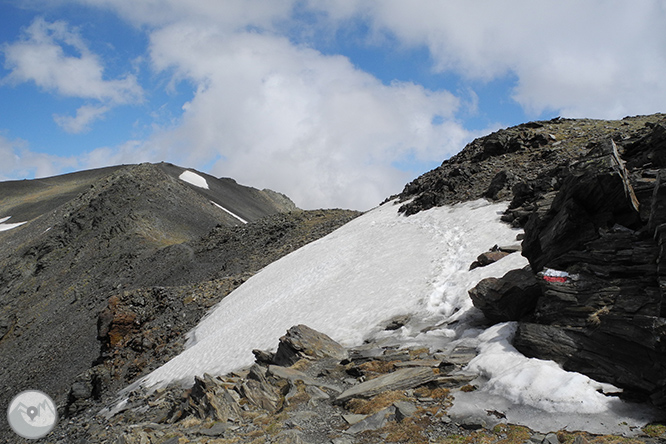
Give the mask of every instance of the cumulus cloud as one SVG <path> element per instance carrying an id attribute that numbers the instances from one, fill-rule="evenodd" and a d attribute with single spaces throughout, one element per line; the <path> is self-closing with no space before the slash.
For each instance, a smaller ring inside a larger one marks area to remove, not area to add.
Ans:
<path id="1" fill-rule="evenodd" d="M 175 69 L 176 75 L 189 79 L 199 85 L 194 98 L 185 105 L 181 125 L 155 138 L 153 143 L 171 149 L 170 158 L 177 153 L 187 153 L 182 162 L 190 165 L 198 165 L 220 157 L 211 170 L 215 174 L 230 176 L 242 182 L 285 192 L 303 207 L 345 205 L 365 209 L 382 201 L 389 192 L 398 192 L 410 177 L 394 165 L 408 158 L 424 161 L 438 161 L 458 150 L 468 134 L 453 119 L 460 101 L 448 91 L 433 92 L 412 83 L 395 82 L 387 86 L 370 75 L 355 68 L 346 57 L 324 55 L 312 49 L 294 46 L 286 38 L 256 33 L 224 33 L 215 28 L 205 28 L 179 24 L 163 28 L 153 34 L 151 40 L 151 58 L 157 70 Z"/>
<path id="2" fill-rule="evenodd" d="M 76 3 L 107 8 L 115 11 L 138 26 L 149 25 L 157 27 L 181 22 L 214 24 L 221 28 L 229 30 L 243 30 L 248 27 L 265 29 L 273 27 L 276 22 L 289 19 L 294 6 L 299 0 L 139 0 L 75 0 Z"/>
<path id="3" fill-rule="evenodd" d="M 129 74 L 122 78 L 106 80 L 103 75 L 104 69 L 99 57 L 90 51 L 78 33 L 69 29 L 65 22 L 59 21 L 50 23 L 41 18 L 36 18 L 24 31 L 20 40 L 3 46 L 2 51 L 5 57 L 5 68 L 11 72 L 3 79 L 3 83 L 17 84 L 27 82 L 33 82 L 40 88 L 63 96 L 93 100 L 104 105 L 85 105 L 78 109 L 76 117 L 55 116 L 55 121 L 67 131 L 76 133 L 85 130 L 92 121 L 99 118 L 114 105 L 141 102 L 144 92 L 134 76 Z"/>
<path id="4" fill-rule="evenodd" d="M 89 130 L 92 122 L 99 119 L 103 118 L 104 114 L 111 108 L 107 106 L 97 106 L 85 105 L 77 109 L 75 116 L 68 116 L 55 114 L 53 117 L 55 122 L 67 132 L 74 134 L 80 133 Z"/>
<path id="5" fill-rule="evenodd" d="M 573 0 L 549 0 L 534 2 L 527 0 L 460 2 L 443 2 L 436 0 L 417 0 L 410 2 L 395 0 L 368 1 L 352 0 L 326 0 L 310 2 L 311 7 L 324 11 L 341 26 L 352 17 L 365 16 L 376 34 L 386 33 L 394 36 L 400 44 L 408 47 L 426 46 L 434 59 L 434 70 L 454 72 L 466 79 L 488 81 L 511 73 L 518 78 L 513 97 L 529 113 L 537 115 L 544 111 L 558 112 L 563 115 L 605 118 L 618 118 L 630 113 L 649 113 L 662 111 L 666 98 L 666 41 L 663 30 L 666 25 L 666 3 L 662 0 L 649 0 L 638 2 L 595 0 L 580 2 Z"/>
<path id="6" fill-rule="evenodd" d="M 517 79 L 510 96 L 531 116 L 546 112 L 569 116 L 608 118 L 661 111 L 666 99 L 666 7 L 663 0 L 648 0 L 638 3 L 619 0 L 546 0 L 539 2 L 524 0 L 461 2 L 382 0 L 228 0 L 69 0 L 78 3 L 110 9 L 149 34 L 148 60 L 156 74 L 173 76 L 171 85 L 184 80 L 194 87 L 194 95 L 183 104 L 181 117 L 168 127 L 157 128 L 152 136 L 114 148 L 101 148 L 91 153 L 85 162 L 92 164 L 164 159 L 199 168 L 255 186 L 272 188 L 290 195 L 301 207 L 342 206 L 366 209 L 402 187 L 416 172 L 416 165 L 439 162 L 460 149 L 475 135 L 466 130 L 461 117 L 484 107 L 483 98 L 476 95 L 474 85 L 504 78 Z M 75 116 L 56 116 L 56 121 L 68 131 L 81 132 L 104 115 L 107 106 L 140 101 L 143 91 L 132 76 L 104 80 L 101 60 L 89 51 L 79 35 L 61 22 L 49 23 L 39 19 L 27 30 L 22 40 L 4 48 L 10 82 L 32 81 L 47 90 L 99 102 L 79 108 Z M 457 80 L 456 94 L 443 90 L 433 91 L 412 82 L 383 82 L 354 66 L 345 56 L 324 55 L 315 49 L 324 29 L 331 36 L 348 31 L 351 23 L 367 25 L 366 44 L 393 50 L 429 49 L 433 73 L 453 74 Z M 49 70 L 34 65 L 37 56 L 45 58 Z"/>

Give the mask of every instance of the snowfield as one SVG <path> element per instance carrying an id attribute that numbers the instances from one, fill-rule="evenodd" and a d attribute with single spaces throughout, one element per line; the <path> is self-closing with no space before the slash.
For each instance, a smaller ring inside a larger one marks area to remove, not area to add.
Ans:
<path id="1" fill-rule="evenodd" d="M 506 205 L 481 201 L 436 208 L 407 217 L 397 214 L 398 205 L 387 203 L 353 220 L 329 235 L 303 247 L 266 267 L 220 302 L 189 334 L 185 351 L 140 381 L 145 387 L 160 387 L 172 382 L 192 383 L 195 375 L 222 374 L 250 365 L 254 359 L 251 349 L 275 350 L 280 337 L 293 325 L 303 324 L 325 333 L 346 346 L 360 345 L 366 338 L 381 338 L 405 344 L 423 344 L 435 349 L 448 350 L 459 344 L 477 347 L 480 354 L 468 365 L 468 371 L 478 375 L 479 391 L 457 396 L 451 415 L 478 415 L 488 419 L 487 409 L 501 408 L 511 422 L 526 425 L 540 431 L 551 431 L 553 423 L 597 433 L 627 433 L 630 426 L 643 425 L 650 419 L 647 412 L 597 392 L 608 387 L 577 373 L 566 372 L 553 362 L 525 358 L 509 344 L 515 327 L 511 322 L 482 330 L 471 326 L 483 316 L 473 307 L 467 292 L 482 279 L 491 276 L 500 277 L 510 270 L 527 266 L 527 260 L 516 252 L 491 265 L 469 271 L 469 267 L 479 254 L 494 246 L 515 244 L 518 232 L 498 220 Z M 412 315 L 409 325 L 392 332 L 382 330 L 386 322 L 397 315 Z M 426 333 L 421 332 L 425 326 L 438 326 Z"/>

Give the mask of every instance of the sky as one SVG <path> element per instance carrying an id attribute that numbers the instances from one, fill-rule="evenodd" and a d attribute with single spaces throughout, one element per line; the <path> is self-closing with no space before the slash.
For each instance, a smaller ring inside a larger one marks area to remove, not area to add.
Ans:
<path id="1" fill-rule="evenodd" d="M 461 150 L 469 141 L 498 129 L 528 121 L 564 117 L 615 118 L 666 111 L 666 0 L 507 0 L 503 1 L 373 0 L 0 0 L 0 181 L 42 177 L 117 164 L 166 161 L 259 188 L 269 188 L 286 194 L 301 208 L 339 207 L 366 210 L 401 190 L 405 184 Z"/>

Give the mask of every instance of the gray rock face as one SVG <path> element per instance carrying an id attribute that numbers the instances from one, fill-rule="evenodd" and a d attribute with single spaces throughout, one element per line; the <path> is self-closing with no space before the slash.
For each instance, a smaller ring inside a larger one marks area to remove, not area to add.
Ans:
<path id="1" fill-rule="evenodd" d="M 666 146 L 666 128 L 662 125 L 653 125 L 649 133 L 620 149 L 611 139 L 592 145 L 588 153 L 564 171 L 559 171 L 560 189 L 535 200 L 526 224 L 522 250 L 537 278 L 532 277 L 533 310 L 519 311 L 525 307 L 525 301 L 515 297 L 514 285 L 520 281 L 520 272 L 514 271 L 499 280 L 483 280 L 470 294 L 475 304 L 494 322 L 522 319 L 513 344 L 526 355 L 558 361 L 565 369 L 584 373 L 600 381 L 609 382 L 625 389 L 629 396 L 649 397 L 657 405 L 666 405 L 666 324 L 665 313 L 666 251 L 663 247 L 666 230 L 666 164 L 661 164 Z"/>
<path id="2" fill-rule="evenodd" d="M 346 433 L 354 435 L 369 430 L 376 430 L 382 428 L 390 421 L 396 419 L 396 412 L 397 410 L 395 406 L 390 406 L 356 423 L 347 429 Z"/>
<path id="3" fill-rule="evenodd" d="M 519 320 L 533 312 L 541 293 L 541 289 L 537 280 L 532 271 L 528 269 L 511 270 L 501 278 L 488 278 L 483 280 L 468 292 L 473 304 L 482 311 L 488 320 L 494 323 Z"/>
<path id="4" fill-rule="evenodd" d="M 348 355 L 346 349 L 326 335 L 316 331 L 304 325 L 298 325 L 289 329 L 286 335 L 280 338 L 280 343 L 273 359 L 274 363 L 278 365 L 287 366 L 292 365 L 300 359 L 305 357 L 314 358 L 334 357 L 341 360 L 347 358 Z"/>
<path id="5" fill-rule="evenodd" d="M 413 367 L 411 368 L 400 369 L 393 372 L 359 384 L 348 389 L 341 394 L 336 398 L 336 402 L 341 403 L 355 397 L 367 398 L 388 390 L 394 390 L 414 388 L 434 380 L 438 377 L 432 368 Z"/>

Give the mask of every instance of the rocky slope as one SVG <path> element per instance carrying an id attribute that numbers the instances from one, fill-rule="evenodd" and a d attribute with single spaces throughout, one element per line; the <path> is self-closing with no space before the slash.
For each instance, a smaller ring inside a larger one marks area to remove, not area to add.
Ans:
<path id="1" fill-rule="evenodd" d="M 536 187 L 524 182 L 514 187 L 514 199 L 505 219 L 517 222 L 526 219 L 523 255 L 529 259 L 536 290 L 508 300 L 501 291 L 489 299 L 487 290 L 513 279 L 508 276 L 476 293 L 485 309 L 512 307 L 532 302 L 530 309 L 514 316 L 496 320 L 520 320 L 515 346 L 525 354 L 559 362 L 566 369 L 580 372 L 625 389 L 624 396 L 650 400 L 657 405 L 666 405 L 666 319 L 663 241 L 666 168 L 666 119 L 646 125 L 645 131 L 616 144 L 611 137 L 590 140 L 586 153 L 558 172 L 558 187 L 549 187 L 546 176 L 536 177 Z"/>
<path id="2" fill-rule="evenodd" d="M 531 122 L 501 130 L 471 142 L 459 153 L 442 163 L 440 167 L 424 174 L 408 184 L 400 194 L 392 197 L 406 202 L 401 209 L 407 215 L 436 206 L 481 198 L 496 200 L 512 200 L 516 194 L 522 196 L 531 188 L 533 192 L 542 194 L 559 188 L 562 182 L 562 175 L 571 163 L 585 155 L 598 143 L 612 139 L 622 148 L 642 140 L 652 132 L 652 127 L 666 117 L 663 113 L 657 115 L 630 117 L 615 121 L 558 118 L 548 121 Z M 520 222 L 524 223 L 527 218 L 523 216 Z"/>
<path id="3" fill-rule="evenodd" d="M 255 350 L 256 362 L 251 367 L 223 376 L 202 375 L 189 389 L 173 386 L 148 393 L 142 391 L 130 393 L 126 403 L 109 407 L 97 415 L 80 415 L 59 426 L 50 436 L 51 442 L 67 443 L 109 442 L 127 444 L 159 443 L 164 444 L 197 443 L 219 444 L 236 443 L 281 443 L 285 444 L 326 443 L 336 444 L 391 443 L 434 443 L 447 444 L 476 443 L 499 444 L 522 443 L 530 444 L 591 443 L 659 444 L 666 435 L 666 426 L 650 425 L 643 428 L 642 435 L 631 439 L 611 436 L 597 436 L 582 432 L 537 433 L 525 427 L 507 424 L 503 412 L 487 409 L 485 420 L 451 416 L 447 414 L 456 392 L 476 390 L 470 383 L 476 376 L 460 372 L 476 354 L 475 350 L 460 346 L 446 353 L 426 348 L 399 348 L 371 342 L 355 348 L 345 349 L 325 335 L 302 325 L 295 325 L 280 338 L 276 353 Z M 386 328 L 395 328 L 401 321 L 397 319 Z"/>
<path id="4" fill-rule="evenodd" d="M 4 405 L 23 388 L 38 387 L 53 395 L 63 414 L 76 412 L 84 403 L 102 399 L 108 390 L 115 392 L 135 376 L 140 375 L 179 352 L 179 336 L 194 326 L 207 310 L 252 273 L 277 258 L 325 234 L 357 215 L 354 211 L 298 211 L 288 199 L 278 193 L 241 186 L 230 179 L 217 179 L 201 174 L 209 188 L 201 188 L 178 178 L 186 170 L 169 164 L 144 164 L 90 171 L 35 181 L 4 182 L 0 186 L 3 192 L 0 208 L 4 214 L 29 223 L 0 233 L 0 399 Z M 245 225 L 218 205 L 250 222 Z M 9 432 L 3 420 L 1 432 Z"/>

